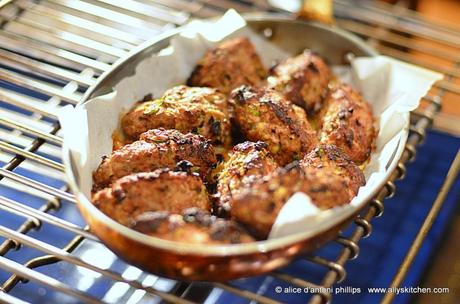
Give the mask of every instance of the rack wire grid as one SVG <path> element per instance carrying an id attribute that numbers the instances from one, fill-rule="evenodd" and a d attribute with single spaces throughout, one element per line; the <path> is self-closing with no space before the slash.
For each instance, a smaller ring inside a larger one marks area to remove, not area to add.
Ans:
<path id="1" fill-rule="evenodd" d="M 24 303 L 28 298 L 25 285 L 36 284 L 38 295 L 50 301 L 62 302 L 113 303 L 165 302 L 183 303 L 212 301 L 219 292 L 225 291 L 252 302 L 275 303 L 283 301 L 282 297 L 268 297 L 260 290 L 255 291 L 228 283 L 188 283 L 174 281 L 148 274 L 117 259 L 86 227 L 76 208 L 74 196 L 69 192 L 64 181 L 60 153 L 62 140 L 56 115 L 60 106 L 77 103 L 86 89 L 119 58 L 144 41 L 168 29 L 184 24 L 192 18 L 203 18 L 217 15 L 231 7 L 243 12 L 266 10 L 287 14 L 269 6 L 266 1 L 243 1 L 127 0 L 123 1 L 109 0 L 16 0 L 0 2 L 0 218 L 7 219 L 0 224 L 0 269 L 5 280 L 0 290 L 0 301 L 10 303 Z M 355 219 L 349 235 L 339 235 L 333 242 L 336 246 L 336 258 L 331 259 L 316 255 L 305 256 L 303 260 L 325 269 L 322 281 L 315 282 L 307 277 L 297 277 L 282 271 L 271 272 L 266 278 L 282 281 L 301 287 L 316 287 L 319 292 L 311 296 L 310 303 L 330 302 L 332 294 L 326 288 L 345 279 L 347 261 L 358 256 L 360 239 L 371 235 L 373 218 L 382 215 L 384 207 L 383 200 L 395 193 L 394 180 L 404 178 L 406 171 L 405 164 L 415 158 L 417 145 L 423 141 L 445 94 L 460 95 L 460 86 L 457 81 L 460 77 L 459 63 L 460 37 L 458 30 L 427 21 L 421 16 L 411 11 L 379 3 L 336 0 L 335 11 L 338 25 L 363 37 L 382 53 L 441 72 L 446 75 L 423 99 L 421 107 L 411 114 L 410 136 L 398 166 L 385 186 L 360 216 Z M 460 158 L 457 156 L 435 202 L 394 279 L 391 286 L 399 286 L 437 214 L 458 171 Z M 96 285 L 104 291 L 101 296 L 92 292 Z M 391 302 L 393 295 L 387 294 L 383 302 Z M 12 289 L 21 289 L 21 292 L 11 293 Z M 48 298 L 53 291 L 54 299 Z"/>

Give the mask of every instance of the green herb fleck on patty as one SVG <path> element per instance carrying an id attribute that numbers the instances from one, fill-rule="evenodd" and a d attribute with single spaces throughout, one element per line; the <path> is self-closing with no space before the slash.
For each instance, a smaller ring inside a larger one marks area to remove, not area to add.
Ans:
<path id="1" fill-rule="evenodd" d="M 152 115 L 157 113 L 160 109 L 164 102 L 164 98 L 160 98 L 152 101 L 149 106 L 145 109 L 143 113 L 146 115 Z"/>

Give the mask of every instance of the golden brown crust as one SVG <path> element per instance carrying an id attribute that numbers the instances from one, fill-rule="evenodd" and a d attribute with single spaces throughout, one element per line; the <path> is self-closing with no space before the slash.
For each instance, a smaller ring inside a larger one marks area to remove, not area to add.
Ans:
<path id="1" fill-rule="evenodd" d="M 270 89 L 255 89 L 247 86 L 243 86 L 234 90 L 230 102 L 234 109 L 234 119 L 242 133 L 248 140 L 255 141 L 265 141 L 268 145 L 268 149 L 280 164 L 284 165 L 296 159 L 302 158 L 304 154 L 310 151 L 317 144 L 317 135 L 310 125 L 307 119 L 306 113 L 286 99 L 282 94 Z"/>
<path id="2" fill-rule="evenodd" d="M 271 76 L 267 78 L 268 86 L 284 94 L 289 100 L 305 109 L 309 113 L 313 113 L 317 111 L 321 108 L 322 102 L 327 92 L 328 86 L 332 73 L 327 65 L 319 55 L 307 50 L 295 57 L 289 58 L 283 62 L 275 66 L 271 71 Z"/>
<path id="3" fill-rule="evenodd" d="M 329 174 L 337 177 L 340 182 L 344 184 L 348 200 L 350 200 L 357 194 L 360 187 L 366 184 L 364 175 L 357 165 L 341 150 L 337 146 L 329 144 L 320 144 L 300 161 L 300 166 L 306 174 L 311 180 L 320 179 L 319 175 L 323 174 Z M 318 198 L 316 202 L 320 203 L 323 207 L 329 208 L 334 206 L 329 206 L 329 202 L 333 204 L 335 199 L 327 200 Z M 344 201 L 340 199 L 337 198 L 337 201 Z M 328 183 L 332 185 L 332 181 Z M 334 188 L 339 188 L 338 186 Z"/>
<path id="4" fill-rule="evenodd" d="M 199 134 L 211 140 L 213 144 L 222 144 L 228 147 L 231 143 L 230 113 L 228 112 L 227 99 L 224 95 L 211 88 L 204 88 L 190 87 L 179 85 L 166 91 L 161 98 L 149 101 L 143 102 L 135 106 L 132 110 L 122 117 L 121 124 L 123 130 L 127 137 L 134 139 L 138 139 L 143 132 L 153 129 L 162 127 L 166 129 L 175 129 L 181 132 L 191 132 Z"/>
<path id="5" fill-rule="evenodd" d="M 225 94 L 229 94 L 234 88 L 244 84 L 254 86 L 262 86 L 267 73 L 261 61 L 249 39 L 242 37 L 232 39 L 226 40 L 213 49 L 207 51 L 204 57 L 198 63 L 195 69 L 189 79 L 188 84 L 192 86 L 201 86 L 217 88 Z"/>
<path id="6" fill-rule="evenodd" d="M 358 164 L 365 162 L 370 156 L 376 133 L 373 126 L 373 120 L 372 111 L 369 105 L 358 92 L 354 90 L 348 85 L 341 84 L 331 90 L 326 98 L 324 107 L 319 116 L 320 128 L 320 140 L 322 143 L 333 144 L 337 146 L 355 162 Z"/>
<path id="7" fill-rule="evenodd" d="M 231 212 L 231 217 L 242 224 L 259 237 L 263 239 L 267 237 L 279 212 L 289 198 L 296 192 L 303 192 L 309 195 L 315 205 L 322 210 L 349 203 L 358 192 L 358 188 L 364 184 L 364 177 L 357 166 L 335 147 L 331 146 L 320 146 L 307 155 L 299 164 L 293 163 L 286 168 L 280 169 L 262 179 L 246 185 L 243 189 L 233 196 Z"/>
<path id="8" fill-rule="evenodd" d="M 208 195 L 205 187 L 198 175 L 185 172 L 175 172 L 168 169 L 159 169 L 153 172 L 132 174 L 121 178 L 114 182 L 111 187 L 103 189 L 94 194 L 92 200 L 94 205 L 107 215 L 117 221 L 124 225 L 131 223 L 132 219 L 145 212 L 152 211 L 168 211 L 174 213 L 180 213 L 187 208 L 198 207 L 206 210 L 210 210 Z"/>
<path id="9" fill-rule="evenodd" d="M 244 226 L 254 235 L 261 239 L 266 239 L 277 216 L 282 207 L 292 194 L 294 194 L 299 187 L 299 181 L 302 176 L 301 171 L 297 169 L 288 171 L 280 169 L 256 182 L 248 184 L 234 195 L 232 201 L 232 207 L 230 210 L 231 218 L 235 220 Z"/>
<path id="10" fill-rule="evenodd" d="M 102 162 L 93 174 L 94 185 L 94 189 L 100 189 L 109 186 L 112 182 L 121 177 L 137 172 L 150 172 L 160 168 L 175 168 L 179 161 L 186 160 L 192 163 L 195 171 L 199 172 L 202 178 L 206 179 L 208 174 L 217 161 L 213 148 L 209 141 L 202 136 L 189 133 L 183 134 L 176 130 L 166 130 L 161 128 L 159 129 L 153 129 L 141 134 L 140 139 L 130 144 L 126 145 L 115 151 L 108 157 L 104 158 Z"/>
<path id="11" fill-rule="evenodd" d="M 275 170 L 277 165 L 266 148 L 268 146 L 263 142 L 246 142 L 239 144 L 234 147 L 229 159 L 223 164 L 223 168 L 218 178 L 217 189 L 218 196 L 217 209 L 218 214 L 227 215 L 231 208 L 231 204 L 232 196 L 247 182 L 254 179 L 259 179 Z"/>
<path id="12" fill-rule="evenodd" d="M 168 240 L 182 242 L 201 244 L 234 244 L 251 242 L 255 240 L 241 227 L 236 222 L 229 220 L 225 220 L 212 215 L 207 211 L 197 208 L 186 209 L 182 214 L 172 214 L 164 211 L 143 213 L 137 217 L 129 227 L 148 235 L 157 237 Z"/>

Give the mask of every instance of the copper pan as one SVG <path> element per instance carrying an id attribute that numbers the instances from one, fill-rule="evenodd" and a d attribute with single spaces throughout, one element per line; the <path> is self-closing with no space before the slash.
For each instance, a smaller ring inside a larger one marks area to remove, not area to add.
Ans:
<path id="1" fill-rule="evenodd" d="M 69 184 L 77 199 L 79 208 L 93 233 L 117 255 L 131 264 L 151 273 L 179 280 L 222 281 L 263 274 L 285 265 L 297 256 L 314 249 L 331 240 L 355 217 L 359 210 L 346 215 L 331 226 L 326 224 L 318 234 L 313 235 L 307 231 L 276 239 L 246 244 L 228 245 L 198 245 L 168 241 L 144 235 L 119 224 L 98 210 L 80 190 L 77 173 L 71 153 L 64 146 L 64 161 Z M 283 16 L 263 13 L 244 16 L 249 26 L 257 32 L 263 33 L 275 44 L 293 54 L 301 52 L 304 48 L 310 48 L 319 53 L 331 64 L 345 64 L 345 55 L 351 53 L 357 56 L 374 56 L 378 54 L 357 37 L 336 27 L 306 21 L 296 20 Z M 138 62 L 168 46 L 170 39 L 181 31 L 181 27 L 159 36 L 153 40 L 143 44 L 113 65 L 112 69 L 101 76 L 95 85 L 86 92 L 80 103 L 84 103 L 90 98 L 108 93 L 117 82 L 133 73 Z M 393 159 L 389 165 L 389 175 L 395 167 L 404 147 L 404 142 L 400 142 Z"/>

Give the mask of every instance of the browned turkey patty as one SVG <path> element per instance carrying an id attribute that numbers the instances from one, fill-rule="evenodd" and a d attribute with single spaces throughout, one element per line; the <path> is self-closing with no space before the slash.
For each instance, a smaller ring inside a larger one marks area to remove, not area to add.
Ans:
<path id="1" fill-rule="evenodd" d="M 354 90 L 349 85 L 341 84 L 331 90 L 326 98 L 324 107 L 320 113 L 318 118 L 320 125 L 320 141 L 323 143 L 333 144 L 342 149 L 349 158 L 358 164 L 365 162 L 370 156 L 376 133 L 373 126 L 373 120 L 372 111 L 369 105 L 363 98 L 360 93 Z"/>
<path id="2" fill-rule="evenodd" d="M 275 170 L 277 165 L 266 148 L 267 144 L 260 142 L 246 142 L 239 144 L 234 147 L 229 159 L 224 163 L 223 168 L 219 176 L 217 186 L 218 199 L 217 206 L 217 210 L 219 214 L 225 215 L 230 211 L 232 196 L 235 193 L 247 182 L 254 179 L 259 179 Z"/>
<path id="3" fill-rule="evenodd" d="M 162 127 L 166 129 L 176 129 L 181 132 L 190 132 L 199 134 L 211 140 L 213 144 L 221 144 L 225 146 L 231 145 L 231 138 L 230 115 L 228 111 L 227 100 L 226 96 L 218 92 L 214 89 L 208 88 L 189 87 L 181 85 L 170 89 L 159 99 L 143 102 L 135 106 L 132 110 L 122 117 L 121 124 L 123 130 L 126 136 L 131 139 L 138 139 L 143 132 L 153 129 Z"/>
<path id="4" fill-rule="evenodd" d="M 349 203 L 357 193 L 358 187 L 364 184 L 364 178 L 359 168 L 335 147 L 319 147 L 306 156 L 300 165 L 293 163 L 286 168 L 280 169 L 262 179 L 247 185 L 233 196 L 231 212 L 231 217 L 242 224 L 260 238 L 264 239 L 268 236 L 272 226 L 280 210 L 291 196 L 297 192 L 303 192 L 309 195 L 315 205 L 322 210 Z M 322 166 L 317 163 L 319 159 L 326 160 Z"/>
<path id="5" fill-rule="evenodd" d="M 227 40 L 221 43 L 214 48 L 207 51 L 205 55 L 198 63 L 191 75 L 188 81 L 188 85 L 195 86 L 199 86 L 216 88 L 225 94 L 229 94 L 234 88 L 244 84 L 254 86 L 261 86 L 264 82 L 267 73 L 251 42 L 246 37 L 240 37 Z"/>
<path id="6" fill-rule="evenodd" d="M 192 163 L 195 171 L 199 172 L 201 177 L 205 180 L 212 167 L 217 163 L 213 147 L 208 140 L 202 136 L 189 133 L 183 134 L 176 130 L 166 130 L 161 128 L 159 129 L 153 129 L 141 134 L 140 139 L 130 144 L 126 145 L 115 151 L 108 157 L 104 158 L 100 165 L 93 174 L 94 185 L 94 189 L 100 189 L 109 186 L 112 182 L 121 177 L 137 172 L 149 172 L 159 168 L 174 168 L 179 161 L 186 160 Z"/>
<path id="7" fill-rule="evenodd" d="M 101 190 L 93 195 L 93 204 L 108 216 L 124 225 L 128 225 L 137 216 L 145 212 L 154 211 L 166 211 L 174 213 L 180 213 L 187 208 L 196 207 L 210 211 L 210 206 L 206 189 L 198 174 L 183 172 L 175 172 L 168 169 L 159 169 L 153 172 L 143 173 L 135 173 L 121 178 L 116 181 L 108 188 Z"/>
<path id="8" fill-rule="evenodd" d="M 222 219 L 212 215 L 207 211 L 197 208 L 190 208 L 185 210 L 182 214 L 172 214 L 166 211 L 148 212 L 142 214 L 136 217 L 130 227 L 142 233 L 153 236 L 172 241 L 200 244 L 234 244 L 251 242 L 255 240 L 245 230 L 234 221 Z"/>
<path id="9" fill-rule="evenodd" d="M 341 149 L 334 145 L 330 144 L 320 144 L 300 161 L 300 165 L 304 171 L 312 180 L 320 174 L 328 172 L 338 177 L 344 184 L 348 193 L 348 197 L 350 200 L 357 194 L 360 187 L 366 184 L 364 175 L 360 169 Z M 327 207 L 324 200 L 317 200 L 325 207 Z M 318 192 L 319 196 L 322 192 Z M 329 201 L 333 203 L 333 199 Z"/>
<path id="10" fill-rule="evenodd" d="M 289 163 L 296 159 L 301 159 L 305 153 L 307 153 L 317 144 L 317 135 L 308 122 L 306 114 L 304 110 L 294 105 L 289 101 L 279 92 L 269 89 L 257 89 L 246 86 L 241 86 L 232 92 L 232 98 L 230 102 L 234 109 L 234 119 L 241 132 L 248 140 L 255 141 L 265 141 L 268 145 L 268 149 L 273 155 L 278 162 L 282 165 Z"/>
<path id="11" fill-rule="evenodd" d="M 327 92 L 328 86 L 332 73 L 327 65 L 319 55 L 307 50 L 295 57 L 289 58 L 283 62 L 275 66 L 271 71 L 271 76 L 267 78 L 268 86 L 284 94 L 289 100 L 305 109 L 309 113 L 313 113 L 317 111 L 321 108 L 322 102 Z"/>

